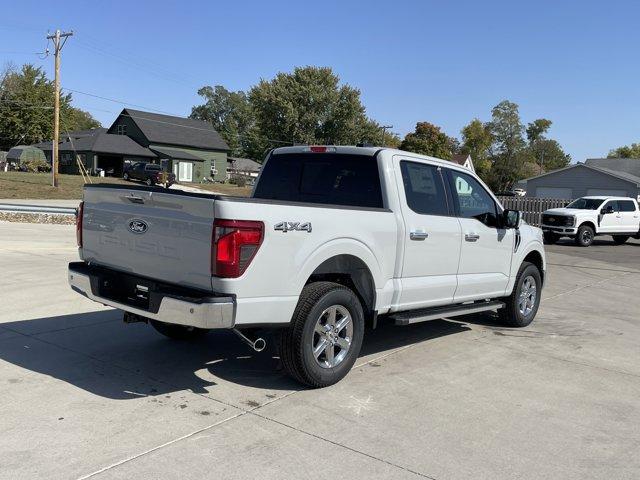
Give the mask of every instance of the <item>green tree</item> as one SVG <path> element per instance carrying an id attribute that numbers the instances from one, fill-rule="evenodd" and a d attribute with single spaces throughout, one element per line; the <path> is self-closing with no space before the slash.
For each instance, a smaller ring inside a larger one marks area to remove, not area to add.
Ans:
<path id="1" fill-rule="evenodd" d="M 619 147 L 610 151 L 607 158 L 631 158 L 640 159 L 640 143 L 632 143 L 631 145 Z"/>
<path id="2" fill-rule="evenodd" d="M 218 85 L 214 87 L 206 86 L 198 90 L 198 94 L 205 100 L 204 104 L 193 107 L 190 117 L 208 122 L 218 131 L 230 147 L 232 156 L 254 158 L 262 160 L 264 150 L 267 146 L 261 137 L 257 129 L 254 113 L 245 92 L 241 91 L 232 92 L 222 86 Z"/>
<path id="3" fill-rule="evenodd" d="M 457 151 L 458 145 L 457 140 L 448 136 L 437 126 L 428 122 L 417 122 L 414 132 L 408 133 L 400 145 L 400 149 L 403 150 L 444 159 L 450 159 L 453 153 Z"/>
<path id="4" fill-rule="evenodd" d="M 348 85 L 340 85 L 338 76 L 333 73 L 330 67 L 296 67 L 292 73 L 279 73 L 271 80 L 262 80 L 250 90 L 248 97 L 261 135 L 275 146 L 279 146 L 281 142 L 301 143 L 356 144 L 363 141 L 379 143 L 381 135 L 377 125 L 366 116 L 364 107 L 360 101 L 360 91 Z"/>
<path id="5" fill-rule="evenodd" d="M 527 125 L 526 132 L 527 138 L 530 144 L 544 137 L 544 135 L 549 129 L 552 124 L 552 121 L 547 119 L 541 118 L 543 119 L 537 119 Z"/>
<path id="6" fill-rule="evenodd" d="M 26 144 L 34 143 L 47 139 L 51 139 L 53 135 L 53 121 L 54 85 L 53 81 L 47 79 L 43 69 L 26 63 L 20 70 L 13 68 L 6 70 L 0 83 L 0 149 L 7 149 L 19 143 Z M 70 130 L 86 129 L 99 127 L 100 123 L 93 118 L 89 113 L 71 106 L 72 98 L 71 94 L 61 95 L 60 102 L 60 124 Z"/>
<path id="7" fill-rule="evenodd" d="M 489 183 L 494 190 L 500 191 L 508 188 L 519 179 L 524 161 L 523 151 L 526 145 L 523 137 L 524 127 L 520 118 L 518 105 L 505 99 L 492 109 L 492 119 L 488 125 L 494 141 L 491 154 L 492 165 Z"/>
<path id="8" fill-rule="evenodd" d="M 554 170 L 568 166 L 571 160 L 571 156 L 565 152 L 556 140 L 543 138 L 539 138 L 532 143 L 528 148 L 530 155 L 530 161 L 538 166 L 538 173 Z"/>
<path id="9" fill-rule="evenodd" d="M 483 180 L 488 181 L 488 177 L 491 166 L 490 155 L 493 138 L 489 127 L 476 118 L 464 127 L 461 131 L 462 138 L 461 153 L 469 154 L 473 161 L 476 172 L 480 175 Z"/>

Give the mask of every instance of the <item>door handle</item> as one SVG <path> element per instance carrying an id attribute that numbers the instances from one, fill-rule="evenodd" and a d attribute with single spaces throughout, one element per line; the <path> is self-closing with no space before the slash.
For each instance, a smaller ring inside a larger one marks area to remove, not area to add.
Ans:
<path id="1" fill-rule="evenodd" d="M 465 234 L 465 241 L 472 242 L 476 242 L 480 237 L 480 235 L 472 233 L 473 234 Z"/>
<path id="2" fill-rule="evenodd" d="M 410 233 L 410 239 L 420 241 L 424 240 L 428 237 L 428 233 L 427 232 L 419 231 L 413 231 L 411 232 Z"/>

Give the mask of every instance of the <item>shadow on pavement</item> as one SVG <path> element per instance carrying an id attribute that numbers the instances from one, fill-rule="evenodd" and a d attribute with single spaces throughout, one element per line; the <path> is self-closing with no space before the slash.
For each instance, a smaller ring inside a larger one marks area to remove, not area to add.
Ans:
<path id="1" fill-rule="evenodd" d="M 266 351 L 258 353 L 251 350 L 230 331 L 212 332 L 200 341 L 182 342 L 168 339 L 160 335 L 151 327 L 142 323 L 130 325 L 123 324 L 117 311 L 103 311 L 44 318 L 0 324 L 0 331 L 22 332 L 28 336 L 23 335 L 0 339 L 0 359 L 30 371 L 50 376 L 100 396 L 113 399 L 129 399 L 146 395 L 155 396 L 183 390 L 214 395 L 216 385 L 225 382 L 256 388 L 275 390 L 300 390 L 305 388 L 289 378 L 280 367 L 277 349 L 277 331 L 260 332 L 267 341 Z M 470 330 L 463 324 L 441 320 L 436 320 L 399 328 L 381 321 L 376 330 L 366 330 L 361 357 L 377 355 L 400 347 Z"/>

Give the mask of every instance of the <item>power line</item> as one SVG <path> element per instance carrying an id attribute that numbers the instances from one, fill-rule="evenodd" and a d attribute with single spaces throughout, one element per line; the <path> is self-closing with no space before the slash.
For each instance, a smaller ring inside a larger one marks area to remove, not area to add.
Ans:
<path id="1" fill-rule="evenodd" d="M 174 72 L 143 64 L 137 61 L 131 60 L 85 42 L 79 40 L 79 46 L 83 49 L 109 57 L 124 65 L 138 69 L 157 78 L 168 81 L 180 84 L 185 84 L 191 88 L 199 88 L 199 84 L 187 79 L 185 77 L 178 75 Z"/>
<path id="2" fill-rule="evenodd" d="M 44 52 L 38 52 L 16 51 L 12 51 L 0 50 L 0 54 L 7 54 L 26 55 L 40 55 Z"/>
<path id="3" fill-rule="evenodd" d="M 129 51 L 128 57 L 122 56 L 105 49 L 104 47 L 113 47 L 120 49 L 121 47 L 112 43 L 106 42 L 83 31 L 81 34 L 83 38 L 79 41 L 87 48 L 93 49 L 99 53 L 110 56 L 132 66 L 138 67 L 150 73 L 155 73 L 173 81 L 184 80 L 188 83 L 196 82 L 192 85 L 198 87 L 202 83 L 200 79 L 183 71 L 179 75 L 176 71 L 165 68 L 163 64 L 151 61 L 147 57 L 132 56 Z"/>
<path id="4" fill-rule="evenodd" d="M 65 87 L 64 86 L 63 90 L 87 96 L 104 100 L 123 105 L 128 105 L 149 110 L 168 115 L 179 116 L 168 112 L 137 104 L 132 103 L 130 102 L 122 101 L 94 94 L 76 90 Z"/>

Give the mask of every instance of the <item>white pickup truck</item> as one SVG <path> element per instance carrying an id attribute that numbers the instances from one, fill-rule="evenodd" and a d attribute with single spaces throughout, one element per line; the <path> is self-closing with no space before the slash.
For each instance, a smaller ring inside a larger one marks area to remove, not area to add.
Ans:
<path id="1" fill-rule="evenodd" d="M 505 211 L 489 189 L 471 172 L 450 162 L 396 150 L 364 147 L 296 146 L 270 151 L 250 198 L 237 198 L 144 187 L 113 185 L 87 185 L 78 217 L 77 234 L 81 261 L 69 264 L 68 281 L 75 291 L 99 303 L 125 310 L 125 321 L 147 321 L 168 338 L 193 339 L 211 329 L 232 329 L 256 350 L 264 349 L 265 341 L 253 335 L 257 328 L 279 328 L 279 355 L 288 374 L 314 388 L 335 383 L 347 374 L 361 350 L 366 323 L 375 328 L 379 316 L 399 325 L 495 309 L 506 326 L 527 326 L 537 313 L 545 272 L 542 230 L 521 222 L 519 211 Z"/>
<path id="2" fill-rule="evenodd" d="M 542 215 L 542 227 L 545 242 L 551 244 L 557 242 L 562 236 L 572 237 L 577 245 L 586 247 L 591 245 L 596 235 L 611 235 L 616 244 L 623 244 L 631 237 L 640 238 L 640 214 L 637 201 L 631 198 L 621 197 L 586 196 L 576 199 L 566 207 L 546 210 Z"/>

